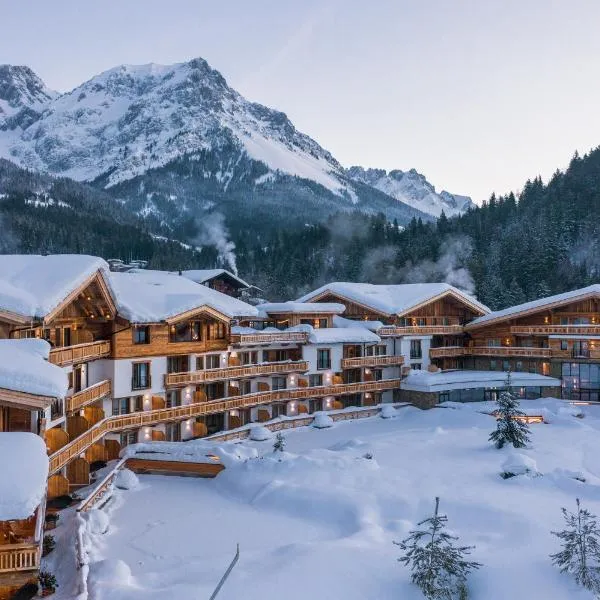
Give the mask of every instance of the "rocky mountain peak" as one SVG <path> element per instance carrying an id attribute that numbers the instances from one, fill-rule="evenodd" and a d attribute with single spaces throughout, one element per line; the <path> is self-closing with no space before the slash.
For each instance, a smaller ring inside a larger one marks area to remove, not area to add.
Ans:
<path id="1" fill-rule="evenodd" d="M 11 116 L 23 108 L 28 108 L 36 110 L 40 110 L 50 101 L 59 94 L 49 89 L 39 77 L 28 66 L 18 66 L 3 64 L 0 68 L 0 116 Z"/>

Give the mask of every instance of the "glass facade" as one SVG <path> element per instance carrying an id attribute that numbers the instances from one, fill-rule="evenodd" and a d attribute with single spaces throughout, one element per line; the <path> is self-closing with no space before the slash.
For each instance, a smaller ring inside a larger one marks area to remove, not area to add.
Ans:
<path id="1" fill-rule="evenodd" d="M 439 402 L 453 401 L 454 402 L 467 402 L 496 401 L 502 390 L 501 388 L 471 388 L 467 389 L 448 390 L 439 393 Z M 512 393 L 517 397 L 521 399 L 536 399 L 541 397 L 541 387 L 531 386 L 529 387 L 516 387 L 512 388 Z"/>
<path id="2" fill-rule="evenodd" d="M 587 363 L 565 363 L 562 364 L 562 396 L 567 399 L 589 401 L 598 401 L 600 398 L 600 365 Z"/>

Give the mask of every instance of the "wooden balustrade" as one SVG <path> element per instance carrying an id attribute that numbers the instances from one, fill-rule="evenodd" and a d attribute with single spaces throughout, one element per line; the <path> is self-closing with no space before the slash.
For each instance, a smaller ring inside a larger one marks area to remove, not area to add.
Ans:
<path id="1" fill-rule="evenodd" d="M 40 546 L 38 542 L 33 541 L 29 543 L 12 544 L 0 545 L 0 573 L 5 573 L 10 572 L 36 570 L 40 567 Z"/>
<path id="2" fill-rule="evenodd" d="M 284 343 L 288 342 L 305 343 L 308 341 L 308 333 L 304 332 L 293 332 L 277 331 L 279 332 L 253 333 L 231 334 L 231 344 L 240 344 L 247 345 L 271 343 Z"/>
<path id="3" fill-rule="evenodd" d="M 107 417 L 50 456 L 49 474 L 53 475 L 95 443 L 102 439 L 107 433 L 155 425 L 162 422 L 179 421 L 200 416 L 219 413 L 234 409 L 246 408 L 273 402 L 309 398 L 343 395 L 364 392 L 382 391 L 399 388 L 400 378 L 376 381 L 302 388 L 283 389 L 231 397 L 220 400 L 197 403 L 177 407 L 138 412 L 126 415 Z"/>
<path id="4" fill-rule="evenodd" d="M 66 399 L 67 412 L 70 413 L 75 412 L 94 402 L 99 400 L 111 394 L 111 380 L 104 380 L 102 381 L 74 394 Z"/>
<path id="5" fill-rule="evenodd" d="M 307 361 L 287 361 L 256 365 L 252 365 L 215 369 L 166 374 L 165 377 L 165 386 L 181 386 L 191 384 L 195 384 L 226 379 L 235 379 L 268 374 L 300 372 L 307 371 L 309 367 Z"/>
<path id="6" fill-rule="evenodd" d="M 87 512 L 97 504 L 106 494 L 110 489 L 116 475 L 124 466 L 127 459 L 124 458 L 119 460 L 113 469 L 98 483 L 94 489 L 77 507 L 77 512 Z"/>
<path id="7" fill-rule="evenodd" d="M 400 355 L 399 356 L 387 355 L 382 355 L 378 356 L 370 356 L 350 358 L 346 358 L 342 359 L 341 364 L 342 369 L 347 369 L 363 367 L 394 366 L 401 366 L 404 362 L 404 357 Z"/>
<path id="8" fill-rule="evenodd" d="M 448 357 L 452 357 L 465 356 L 467 348 L 460 346 L 448 346 L 446 347 L 430 348 L 429 353 L 431 359 L 437 358 Z"/>
<path id="9" fill-rule="evenodd" d="M 512 326 L 510 329 L 511 333 L 517 335 L 554 335 L 558 334 L 571 335 L 600 335 L 600 325 L 588 324 L 590 325 L 555 325 L 548 324 L 544 325 L 520 326 Z"/>
<path id="10" fill-rule="evenodd" d="M 478 356 L 523 357 L 549 357 L 571 356 L 570 351 L 562 351 L 558 349 L 529 347 L 501 346 L 476 346 L 474 347 L 443 347 L 430 349 L 430 357 L 434 358 L 464 356 Z"/>
<path id="11" fill-rule="evenodd" d="M 385 326 L 377 330 L 377 335 L 384 337 L 389 336 L 412 335 L 454 335 L 463 333 L 464 327 L 458 324 L 452 325 L 441 325 L 389 326 Z"/>
<path id="12" fill-rule="evenodd" d="M 49 356 L 49 361 L 54 364 L 61 366 L 66 366 L 68 365 L 109 356 L 111 350 L 110 341 L 97 341 L 88 343 L 52 349 Z"/>

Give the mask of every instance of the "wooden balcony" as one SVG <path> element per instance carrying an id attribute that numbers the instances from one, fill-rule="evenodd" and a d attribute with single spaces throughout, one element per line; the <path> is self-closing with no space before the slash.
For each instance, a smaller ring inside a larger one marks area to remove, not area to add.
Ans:
<path id="1" fill-rule="evenodd" d="M 404 356 L 379 355 L 381 356 L 370 356 L 342 359 L 341 364 L 342 369 L 350 369 L 364 367 L 375 367 L 398 366 L 402 365 L 404 362 Z"/>
<path id="2" fill-rule="evenodd" d="M 105 380 L 76 393 L 66 399 L 67 413 L 72 413 L 80 410 L 86 406 L 111 394 L 111 380 Z"/>
<path id="3" fill-rule="evenodd" d="M 39 569 L 41 557 L 43 530 L 46 508 L 45 496 L 43 501 L 37 508 L 34 515 L 27 519 L 14 521 L 10 521 L 10 530 L 15 536 L 14 541 L 0 545 L 0 573 L 8 573 L 20 571 L 34 571 Z"/>
<path id="4" fill-rule="evenodd" d="M 434 325 L 412 326 L 385 326 L 377 330 L 377 334 L 383 337 L 410 335 L 453 335 L 462 334 L 464 330 L 463 326 L 458 324 L 452 325 Z"/>
<path id="5" fill-rule="evenodd" d="M 50 456 L 49 474 L 53 475 L 95 443 L 101 440 L 107 433 L 139 428 L 166 422 L 180 421 L 195 417 L 219 413 L 234 409 L 247 408 L 271 402 L 352 394 L 356 393 L 381 391 L 400 388 L 400 378 L 377 381 L 268 391 L 170 408 L 146 411 L 105 418 L 80 436 L 64 446 Z"/>
<path id="6" fill-rule="evenodd" d="M 52 349 L 50 352 L 49 361 L 54 364 L 60 366 L 66 366 L 80 362 L 84 362 L 109 356 L 111 350 L 110 341 L 99 341 Z"/>
<path id="7" fill-rule="evenodd" d="M 230 367 L 219 369 L 202 370 L 178 373 L 165 374 L 165 386 L 182 386 L 228 379 L 236 379 L 255 376 L 284 373 L 302 372 L 307 371 L 309 367 L 307 361 L 285 361 L 265 364 Z"/>
<path id="8" fill-rule="evenodd" d="M 304 332 L 295 332 L 277 331 L 279 332 L 231 334 L 231 344 L 249 345 L 279 343 L 306 343 L 308 340 L 308 333 Z"/>
<path id="9" fill-rule="evenodd" d="M 440 358 L 446 358 L 464 356 L 466 353 L 467 348 L 460 346 L 445 346 L 447 347 L 430 348 L 429 353 L 431 359 Z"/>
<path id="10" fill-rule="evenodd" d="M 535 357 L 548 358 L 561 355 L 561 351 L 548 348 L 522 347 L 508 346 L 491 346 L 459 347 L 453 347 L 430 348 L 430 358 L 440 358 L 464 356 L 479 356 L 502 357 Z M 566 355 L 569 356 L 569 350 Z"/>
<path id="11" fill-rule="evenodd" d="M 583 335 L 600 335 L 600 325 L 549 325 L 521 326 L 512 326 L 510 329 L 511 333 L 515 335 L 567 335 L 572 336 Z"/>
<path id="12" fill-rule="evenodd" d="M 0 545 L 0 573 L 6 573 L 10 572 L 35 570 L 39 569 L 40 561 L 40 552 L 39 543 L 32 542 L 30 543 L 12 544 Z"/>

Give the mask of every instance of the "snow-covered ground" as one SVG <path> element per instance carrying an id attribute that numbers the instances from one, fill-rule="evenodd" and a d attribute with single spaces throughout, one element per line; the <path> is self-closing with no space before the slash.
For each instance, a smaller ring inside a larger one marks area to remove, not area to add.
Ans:
<path id="1" fill-rule="evenodd" d="M 334 600 L 416 600 L 423 597 L 410 582 L 409 571 L 396 561 L 400 550 L 391 542 L 403 539 L 419 520 L 431 514 L 437 494 L 452 530 L 465 543 L 477 546 L 471 557 L 485 565 L 469 579 L 472 600 L 572 600 L 593 598 L 553 567 L 548 555 L 557 550 L 557 539 L 549 532 L 563 527 L 560 507 L 574 508 L 576 496 L 594 513 L 600 515 L 600 407 L 573 408 L 557 400 L 523 402 L 531 414 L 541 408 L 549 423 L 532 425 L 532 445 L 518 456 L 513 449 L 496 450 L 486 441 L 495 421 L 479 411 L 492 407 L 477 403 L 423 411 L 409 407 L 398 410 L 396 418 L 339 422 L 329 429 L 307 428 L 286 432 L 286 453 L 274 455 L 271 441 L 242 443 L 247 458 L 229 466 L 214 480 L 143 475 L 137 488 L 118 491 L 103 511 L 108 513 L 108 532 L 91 535 L 90 598 L 94 600 L 124 600 L 176 598 L 208 599 L 240 543 L 241 559 L 219 595 L 219 600 L 304 600 L 308 598 Z M 532 473 L 503 480 L 498 474 L 508 465 L 527 465 Z M 74 597 L 67 581 L 57 598 Z M 585 418 L 574 416 L 582 410 Z"/>

